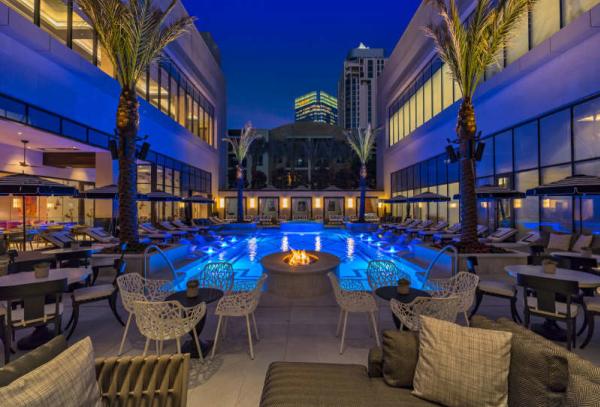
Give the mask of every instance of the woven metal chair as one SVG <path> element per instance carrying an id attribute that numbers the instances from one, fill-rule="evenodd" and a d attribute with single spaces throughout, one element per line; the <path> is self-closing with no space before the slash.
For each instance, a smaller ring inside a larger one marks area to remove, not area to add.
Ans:
<path id="1" fill-rule="evenodd" d="M 348 314 L 351 313 L 364 313 L 368 315 L 375 335 L 377 346 L 380 346 L 379 337 L 375 315 L 378 309 L 375 299 L 372 294 L 364 290 L 361 283 L 353 280 L 343 280 L 339 281 L 335 274 L 330 272 L 328 276 L 331 282 L 336 301 L 340 309 L 340 314 L 336 331 L 336 336 L 340 335 L 340 328 L 341 331 L 340 354 L 343 354 Z"/>
<path id="2" fill-rule="evenodd" d="M 147 338 L 146 341 L 143 355 L 146 356 L 151 339 L 156 342 L 157 353 L 160 355 L 162 352 L 164 341 L 169 340 L 175 340 L 177 345 L 177 353 L 181 354 L 181 337 L 191 332 L 194 339 L 200 360 L 202 360 L 202 352 L 195 327 L 206 314 L 206 303 L 201 303 L 193 307 L 184 307 L 177 301 L 160 301 L 156 302 L 146 301 L 134 301 L 134 311 L 136 323 L 140 332 Z"/>
<path id="3" fill-rule="evenodd" d="M 400 328 L 406 327 L 412 331 L 420 331 L 420 316 L 423 315 L 451 322 L 455 322 L 460 303 L 460 297 L 456 296 L 442 298 L 430 297 L 418 297 L 409 303 L 403 303 L 392 298 L 390 302 L 390 307 L 393 313 L 401 323 Z"/>
<path id="4" fill-rule="evenodd" d="M 214 357 L 216 350 L 218 341 L 222 326 L 228 317 L 245 317 L 249 344 L 250 356 L 254 360 L 254 353 L 250 322 L 250 317 L 254 326 L 256 340 L 260 339 L 254 313 L 259 303 L 263 286 L 268 275 L 263 274 L 252 290 L 235 292 L 228 294 L 221 298 L 216 308 L 215 314 L 219 316 L 211 357 Z"/>
<path id="5" fill-rule="evenodd" d="M 120 293 L 123 306 L 129 315 L 126 323 L 119 349 L 118 355 L 121 355 L 134 312 L 134 301 L 164 301 L 164 299 L 174 292 L 172 282 L 168 280 L 147 279 L 136 273 L 128 273 L 117 277 L 117 285 Z"/>
<path id="6" fill-rule="evenodd" d="M 200 278 L 200 286 L 206 288 L 216 288 L 221 290 L 225 293 L 231 292 L 234 285 L 234 271 L 232 265 L 227 262 L 214 262 L 206 264 L 202 271 Z"/>
<path id="7" fill-rule="evenodd" d="M 397 267 L 396 264 L 388 260 L 373 260 L 368 263 L 367 273 L 366 271 L 369 286 L 374 291 L 378 288 L 385 286 L 396 286 L 399 280 L 403 278 L 410 279 L 409 275 L 404 272 Z"/>
<path id="8" fill-rule="evenodd" d="M 162 406 L 183 407 L 187 406 L 190 354 L 177 355 L 120 357 L 97 358 L 95 362 L 96 377 L 103 402 L 110 406 Z"/>
<path id="9" fill-rule="evenodd" d="M 430 293 L 432 297 L 443 298 L 453 296 L 458 296 L 460 300 L 458 308 L 458 313 L 463 313 L 467 325 L 469 325 L 469 317 L 467 312 L 473 304 L 479 280 L 477 275 L 466 272 L 460 272 L 448 279 L 430 279 L 425 283 L 424 288 Z"/>

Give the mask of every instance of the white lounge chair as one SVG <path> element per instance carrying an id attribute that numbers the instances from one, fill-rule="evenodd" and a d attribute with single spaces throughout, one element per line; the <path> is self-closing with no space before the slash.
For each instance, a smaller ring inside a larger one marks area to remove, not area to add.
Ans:
<path id="1" fill-rule="evenodd" d="M 294 214 L 293 216 L 293 220 L 308 220 L 308 215 L 304 214 Z"/>
<path id="2" fill-rule="evenodd" d="M 190 232 L 187 230 L 183 230 L 177 227 L 170 222 L 168 221 L 162 221 L 160 222 L 159 223 L 160 227 L 175 235 L 179 235 L 182 236 Z"/>
<path id="3" fill-rule="evenodd" d="M 158 229 L 149 223 L 139 223 L 140 230 L 145 237 L 148 237 L 154 240 L 169 239 L 173 238 L 174 234 L 170 232 L 162 231 Z"/>
<path id="4" fill-rule="evenodd" d="M 495 231 L 485 238 L 479 239 L 483 243 L 499 243 L 504 242 L 518 233 L 517 229 L 504 227 L 500 227 Z"/>
<path id="5" fill-rule="evenodd" d="M 176 227 L 181 230 L 186 230 L 190 232 L 195 233 L 201 230 L 202 228 L 198 226 L 191 226 L 187 225 L 182 221 L 179 219 L 175 219 L 177 220 L 172 220 L 171 223 Z M 203 228 L 206 229 L 206 227 Z"/>
<path id="6" fill-rule="evenodd" d="M 92 228 L 87 228 L 80 231 L 94 240 L 101 243 L 115 243 L 119 241 L 116 237 L 113 236 L 102 228 L 100 227 L 96 227 Z"/>
<path id="7" fill-rule="evenodd" d="M 461 227 L 460 223 L 457 223 L 452 225 L 445 230 L 444 229 L 445 226 L 439 229 L 440 230 L 435 230 L 434 227 L 430 228 L 427 230 L 420 231 L 418 234 L 422 237 L 425 238 L 430 236 L 433 237 L 436 235 L 444 233 L 455 234 L 459 232 Z M 446 222 L 441 222 L 444 223 Z M 447 222 L 446 225 L 447 227 Z"/>
<path id="8" fill-rule="evenodd" d="M 448 223 L 445 221 L 439 221 L 434 225 L 433 225 L 428 228 L 419 230 L 417 233 L 420 237 L 432 236 L 436 233 L 438 233 L 448 226 Z"/>
<path id="9" fill-rule="evenodd" d="M 409 223 L 405 225 L 399 225 L 394 227 L 395 230 L 399 231 L 403 231 L 409 228 L 414 228 L 418 226 L 422 223 L 422 221 L 418 219 L 414 220 L 413 220 Z"/>
<path id="10" fill-rule="evenodd" d="M 264 214 L 261 214 L 259 218 L 259 223 L 262 225 L 271 225 L 273 224 L 272 220 L 272 216 Z"/>
<path id="11" fill-rule="evenodd" d="M 68 231 L 59 231 L 57 232 L 41 233 L 40 235 L 43 239 L 57 247 L 62 248 L 69 244 L 77 241 Z"/>
<path id="12" fill-rule="evenodd" d="M 374 223 L 378 223 L 380 219 L 379 218 L 375 213 L 366 213 L 365 216 L 365 221 L 367 222 Z"/>
<path id="13" fill-rule="evenodd" d="M 335 225 L 339 225 L 343 224 L 344 220 L 344 219 L 343 215 L 335 214 L 331 214 L 333 215 L 329 215 L 328 220 L 328 224 Z"/>
<path id="14" fill-rule="evenodd" d="M 488 227 L 483 225 L 477 225 L 477 235 L 478 237 L 483 235 L 488 231 Z M 458 234 L 452 238 L 450 239 L 455 242 L 460 242 L 460 234 Z"/>
<path id="15" fill-rule="evenodd" d="M 424 221 L 418 225 L 414 227 L 410 227 L 405 230 L 408 234 L 417 233 L 422 230 L 426 230 L 427 229 L 433 225 L 433 221 L 432 221 L 428 219 Z"/>

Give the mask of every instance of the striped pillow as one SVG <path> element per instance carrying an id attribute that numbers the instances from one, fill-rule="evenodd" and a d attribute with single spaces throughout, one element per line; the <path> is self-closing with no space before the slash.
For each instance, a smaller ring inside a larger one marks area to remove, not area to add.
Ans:
<path id="1" fill-rule="evenodd" d="M 419 355 L 413 383 L 415 396 L 450 407 L 483 407 L 508 406 L 508 380 L 512 333 L 473 328 L 465 328 L 453 323 L 432 318 L 421 316 L 421 328 L 419 336 Z"/>
<path id="2" fill-rule="evenodd" d="M 50 406 L 73 407 L 85 406 L 94 407 L 101 407 L 101 397 L 95 375 L 95 365 L 91 339 L 87 337 L 69 348 L 45 364 L 14 381 L 7 386 L 0 388 L 0 406 L 23 407 L 46 407 Z"/>

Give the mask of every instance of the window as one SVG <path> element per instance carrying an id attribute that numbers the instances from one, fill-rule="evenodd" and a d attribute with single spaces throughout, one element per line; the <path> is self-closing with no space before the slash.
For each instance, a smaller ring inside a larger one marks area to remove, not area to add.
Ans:
<path id="1" fill-rule="evenodd" d="M 600 157 L 600 97 L 591 101 L 575 106 L 573 110 L 574 114 L 573 120 L 574 132 L 574 146 L 575 160 L 582 160 L 596 157 Z"/>
<path id="2" fill-rule="evenodd" d="M 443 109 L 445 109 L 454 103 L 454 87 L 453 83 L 452 74 L 445 64 L 442 67 L 442 77 L 443 91 L 442 89 L 443 97 Z"/>
<path id="3" fill-rule="evenodd" d="M 494 157 L 493 138 L 488 138 L 483 140 L 486 144 L 483 156 L 481 161 L 477 162 L 476 167 L 476 175 L 479 177 L 483 177 L 493 175 L 494 167 Z"/>
<path id="4" fill-rule="evenodd" d="M 540 161 L 542 166 L 564 163 L 571 160 L 570 125 L 570 110 L 563 110 L 540 120 Z"/>
<path id="5" fill-rule="evenodd" d="M 515 204 L 515 216 L 517 229 L 522 233 L 531 230 L 537 230 L 539 225 L 539 197 L 529 196 L 523 199 L 518 200 L 518 204 Z M 539 185 L 538 180 L 538 172 L 537 170 L 515 173 L 515 189 L 523 192 Z"/>
<path id="6" fill-rule="evenodd" d="M 500 174 L 510 172 L 513 170 L 512 149 L 512 131 L 508 131 L 503 133 L 502 133 L 495 136 L 495 162 L 496 174 Z M 486 143 L 485 149 L 491 149 L 492 147 L 491 143 Z"/>
<path id="7" fill-rule="evenodd" d="M 511 64 L 529 51 L 529 33 L 528 26 L 529 22 L 528 15 L 523 15 L 515 28 L 512 37 L 506 45 L 506 64 Z"/>
<path id="8" fill-rule="evenodd" d="M 419 87 L 416 94 L 416 127 L 420 127 L 423 123 L 423 87 Z"/>
<path id="9" fill-rule="evenodd" d="M 532 168 L 538 166 L 538 133 L 537 122 L 535 121 L 516 128 L 514 129 L 514 140 L 515 170 L 522 170 Z"/>
<path id="10" fill-rule="evenodd" d="M 411 132 L 416 129 L 416 98 L 414 94 L 410 99 L 409 109 L 410 119 L 410 130 Z"/>
<path id="11" fill-rule="evenodd" d="M 560 3 L 556 0 L 539 0 L 533 7 L 531 14 L 531 29 L 532 47 L 535 47 L 544 41 L 556 32 L 560 30 Z"/>
<path id="12" fill-rule="evenodd" d="M 150 66 L 148 99 L 151 104 L 158 108 L 159 108 L 159 69 L 157 63 L 152 63 Z"/>
<path id="13" fill-rule="evenodd" d="M 93 62 L 94 48 L 94 32 L 92 28 L 81 16 L 74 12 L 72 14 L 72 46 L 75 51 L 88 61 Z"/>
<path id="14" fill-rule="evenodd" d="M 575 231 L 578 233 L 590 234 L 598 231 L 598 225 L 600 225 L 600 197 L 596 196 L 589 196 L 585 198 L 575 198 Z M 596 160 L 583 163 L 577 164 L 575 168 L 575 174 L 600 174 L 600 160 Z"/>
<path id="15" fill-rule="evenodd" d="M 569 232 L 572 230 L 572 222 L 573 218 L 572 205 L 572 197 L 554 197 L 550 196 L 541 198 L 541 213 L 540 226 L 543 231 Z M 542 183 L 547 183 L 559 180 L 571 175 L 571 165 L 563 165 L 565 166 L 552 167 L 544 169 L 541 173 Z"/>
<path id="16" fill-rule="evenodd" d="M 442 108 L 442 93 L 441 89 L 442 85 L 441 79 L 442 79 L 441 69 L 438 69 L 434 74 L 432 78 L 432 89 L 433 97 L 432 104 L 433 110 L 432 114 L 434 116 L 441 112 Z"/>
<path id="17" fill-rule="evenodd" d="M 432 79 L 428 79 L 425 83 L 423 88 L 424 98 L 424 123 L 430 120 L 432 116 Z"/>
<path id="18" fill-rule="evenodd" d="M 40 25 L 43 29 L 51 34 L 65 45 L 67 41 L 68 25 L 68 12 L 67 5 L 62 0 L 40 0 Z"/>

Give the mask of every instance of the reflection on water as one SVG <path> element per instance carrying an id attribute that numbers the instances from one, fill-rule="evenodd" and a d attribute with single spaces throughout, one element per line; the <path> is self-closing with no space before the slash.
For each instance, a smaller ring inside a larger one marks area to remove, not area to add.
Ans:
<path id="1" fill-rule="evenodd" d="M 315 251 L 321 251 L 321 237 L 320 235 L 316 235 L 315 238 Z"/>

